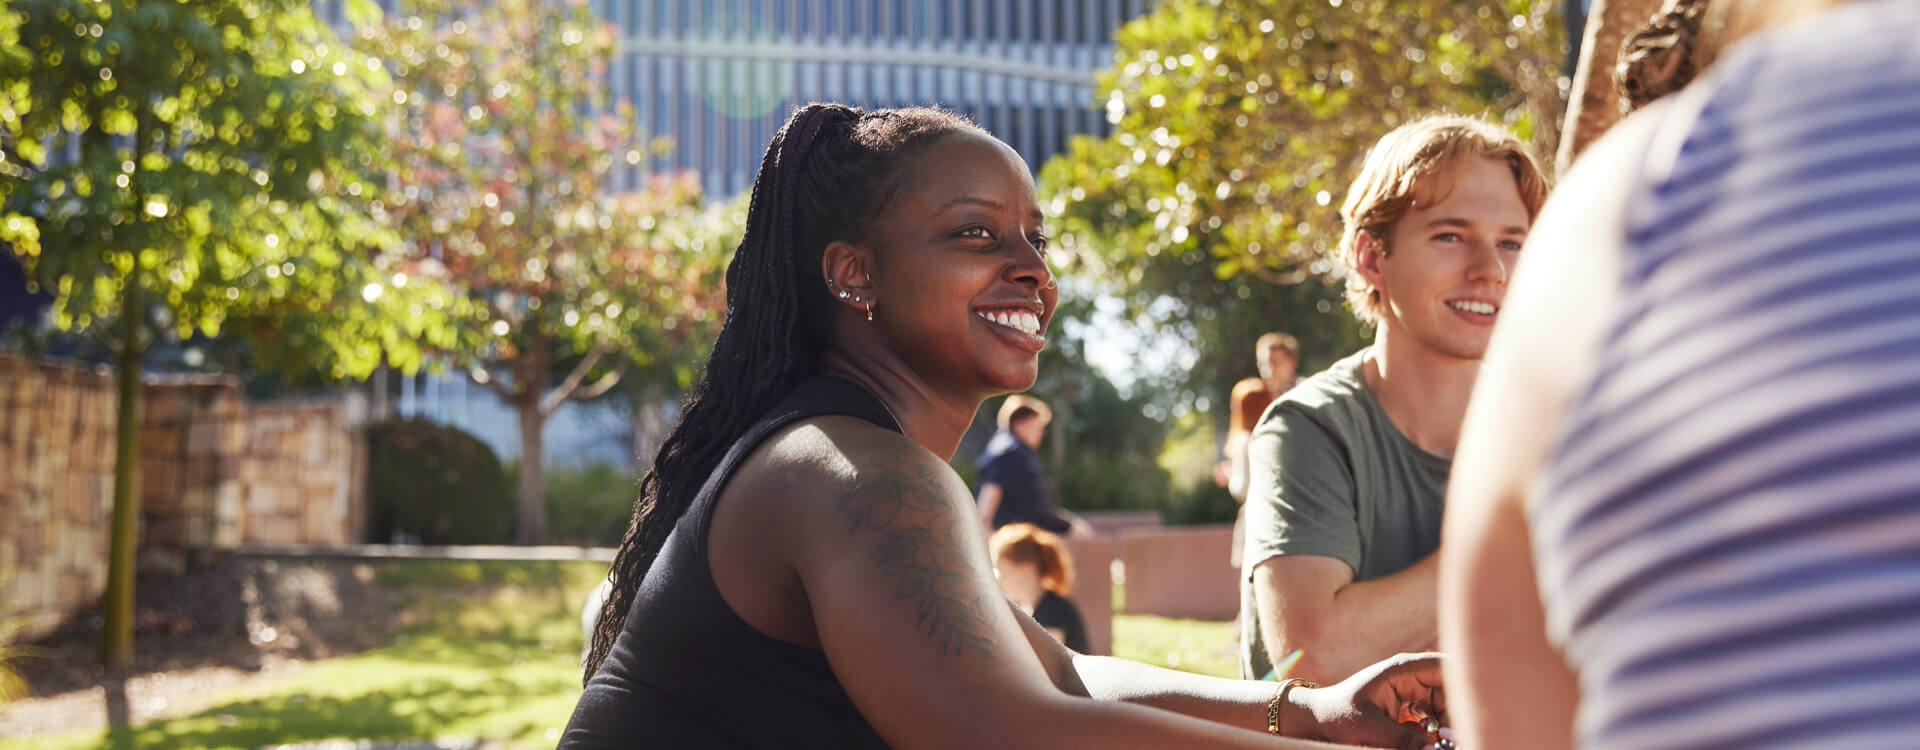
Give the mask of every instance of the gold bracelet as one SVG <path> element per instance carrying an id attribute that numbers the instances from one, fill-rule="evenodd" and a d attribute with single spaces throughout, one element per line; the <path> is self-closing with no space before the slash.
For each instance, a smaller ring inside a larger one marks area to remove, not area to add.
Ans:
<path id="1" fill-rule="evenodd" d="M 1288 678 L 1278 685 L 1268 704 L 1267 717 L 1268 731 L 1272 734 L 1278 736 L 1282 734 L 1280 726 L 1280 717 L 1281 707 L 1289 690 L 1296 686 L 1304 686 L 1310 689 L 1317 689 L 1319 685 L 1303 678 Z"/>

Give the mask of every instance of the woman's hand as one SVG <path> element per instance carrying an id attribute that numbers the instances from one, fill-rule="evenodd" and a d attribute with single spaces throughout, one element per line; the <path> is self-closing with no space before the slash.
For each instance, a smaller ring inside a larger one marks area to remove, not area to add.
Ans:
<path id="1" fill-rule="evenodd" d="M 1340 743 L 1389 748 L 1425 748 L 1433 741 L 1425 726 L 1430 719 L 1439 727 L 1447 724 L 1440 654 L 1398 654 L 1359 671 L 1342 682 L 1319 689 L 1296 688 L 1288 698 L 1307 707 L 1318 722 L 1317 738 Z"/>

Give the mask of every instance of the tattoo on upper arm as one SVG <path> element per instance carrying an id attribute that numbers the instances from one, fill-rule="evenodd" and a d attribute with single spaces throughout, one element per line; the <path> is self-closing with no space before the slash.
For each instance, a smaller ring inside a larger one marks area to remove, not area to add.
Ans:
<path id="1" fill-rule="evenodd" d="M 945 496 L 940 476 L 929 467 L 891 455 L 860 466 L 855 486 L 836 500 L 836 511 L 850 537 L 875 532 L 881 536 L 871 547 L 873 564 L 893 582 L 891 592 L 896 599 L 914 603 L 918 630 L 946 656 L 976 655 L 991 657 L 991 606 L 1001 606 L 996 596 L 977 597 L 971 590 L 974 571 L 970 568 L 960 514 Z M 910 511 L 920 520 L 895 526 L 903 511 Z"/>

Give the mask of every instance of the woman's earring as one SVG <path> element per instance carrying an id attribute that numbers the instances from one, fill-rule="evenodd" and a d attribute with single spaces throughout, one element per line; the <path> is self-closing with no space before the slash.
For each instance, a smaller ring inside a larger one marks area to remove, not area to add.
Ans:
<path id="1" fill-rule="evenodd" d="M 872 322 L 874 319 L 874 304 L 872 300 L 868 300 L 866 307 L 866 318 L 868 322 Z"/>

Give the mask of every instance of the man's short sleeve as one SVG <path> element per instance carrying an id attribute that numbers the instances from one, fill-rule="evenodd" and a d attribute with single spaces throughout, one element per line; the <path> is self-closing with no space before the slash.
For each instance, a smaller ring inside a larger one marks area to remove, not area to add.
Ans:
<path id="1" fill-rule="evenodd" d="M 1292 403 L 1273 408 L 1256 427 L 1248 445 L 1249 478 L 1242 571 L 1247 577 L 1258 564 L 1278 555 L 1315 555 L 1339 559 L 1357 572 L 1360 568 L 1361 550 L 1355 482 L 1345 449 L 1328 429 Z"/>
<path id="2" fill-rule="evenodd" d="M 1006 471 L 1009 463 L 1007 454 L 1001 453 L 989 457 L 978 466 L 977 483 L 981 488 L 988 484 L 995 484 L 1001 486 L 1003 492 L 1007 486 Z"/>

